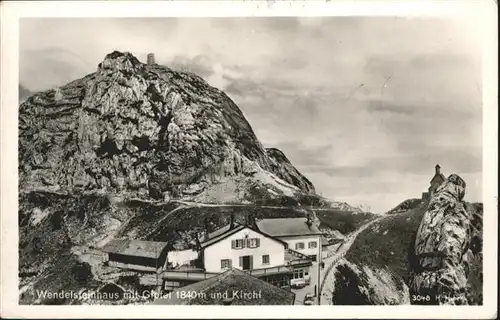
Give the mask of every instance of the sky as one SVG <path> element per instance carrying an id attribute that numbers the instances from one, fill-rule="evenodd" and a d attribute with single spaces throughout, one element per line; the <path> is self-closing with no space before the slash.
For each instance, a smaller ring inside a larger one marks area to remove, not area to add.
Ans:
<path id="1" fill-rule="evenodd" d="M 482 201 L 482 102 L 481 45 L 474 24 L 467 21 L 440 17 L 299 17 L 239 18 L 23 18 L 20 23 L 20 83 L 31 91 L 39 91 L 55 87 L 95 71 L 106 54 L 114 50 L 129 51 L 145 63 L 147 53 L 154 51 L 157 63 L 194 72 L 227 94 L 240 108 L 265 147 L 280 148 L 295 166 L 314 184 L 318 193 L 326 197 L 377 212 L 385 212 L 406 199 L 418 197 L 427 189 L 434 174 L 434 166 L 439 163 L 445 176 L 455 172 L 467 181 L 466 201 Z"/>

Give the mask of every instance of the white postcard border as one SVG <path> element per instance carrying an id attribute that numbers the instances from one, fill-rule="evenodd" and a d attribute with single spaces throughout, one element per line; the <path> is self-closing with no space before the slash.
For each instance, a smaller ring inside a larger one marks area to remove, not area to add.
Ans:
<path id="1" fill-rule="evenodd" d="M 242 1 L 52 1 L 6 1 L 1 3 L 1 159 L 1 298 L 1 313 L 3 317 L 50 318 L 58 317 L 133 318 L 349 318 L 466 318 L 470 319 L 495 317 L 497 310 L 497 240 L 498 148 L 498 102 L 497 98 L 498 76 L 497 25 L 496 4 L 493 0 L 475 1 L 319 1 Z M 207 16 L 217 17 L 228 16 L 320 16 L 332 16 L 374 15 L 381 16 L 425 16 L 462 15 L 475 19 L 484 29 L 483 64 L 483 189 L 484 217 L 484 306 L 270 306 L 248 307 L 224 306 L 68 306 L 18 306 L 18 203 L 17 151 L 18 121 L 17 114 L 18 94 L 19 17 L 196 17 Z"/>

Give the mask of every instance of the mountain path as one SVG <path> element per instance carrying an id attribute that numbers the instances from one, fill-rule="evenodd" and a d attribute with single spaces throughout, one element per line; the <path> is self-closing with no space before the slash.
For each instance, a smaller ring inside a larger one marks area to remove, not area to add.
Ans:
<path id="1" fill-rule="evenodd" d="M 357 236 L 373 224 L 379 221 L 386 216 L 382 216 L 374 219 L 363 225 L 358 229 L 347 237 L 349 239 L 339 247 L 338 247 L 336 252 L 331 256 L 324 259 L 325 267 L 321 273 L 321 282 L 319 292 L 321 296 L 320 305 L 331 305 L 332 293 L 334 288 L 335 282 L 335 272 L 334 270 L 338 264 L 343 258 L 354 242 Z"/>
<path id="2" fill-rule="evenodd" d="M 243 204 L 211 203 L 204 203 L 196 202 L 181 200 L 171 200 L 170 202 L 174 203 L 178 203 L 190 206 L 197 207 L 247 207 L 252 206 L 258 208 L 281 209 L 298 209 L 318 211 L 341 210 L 343 208 L 326 208 L 322 207 L 318 208 L 306 206 L 298 207 L 276 206 L 256 205 L 252 203 Z"/>

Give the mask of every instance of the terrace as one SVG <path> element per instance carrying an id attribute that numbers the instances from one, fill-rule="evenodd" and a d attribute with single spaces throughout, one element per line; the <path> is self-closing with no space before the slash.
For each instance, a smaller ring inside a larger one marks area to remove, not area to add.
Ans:
<path id="1" fill-rule="evenodd" d="M 308 256 L 296 251 L 291 249 L 287 249 L 285 252 L 285 261 L 287 265 L 291 267 L 306 266 L 312 265 L 312 261 L 311 260 Z"/>
<path id="2" fill-rule="evenodd" d="M 192 270 L 184 271 L 170 270 L 166 270 L 161 273 L 161 278 L 168 280 L 188 280 L 195 281 L 208 279 L 221 273 L 208 272 L 198 269 L 194 269 Z M 256 277 L 267 276 L 271 275 L 293 273 L 293 267 L 286 265 L 288 266 L 281 266 L 266 268 L 247 270 L 241 270 L 244 272 L 251 275 Z"/>

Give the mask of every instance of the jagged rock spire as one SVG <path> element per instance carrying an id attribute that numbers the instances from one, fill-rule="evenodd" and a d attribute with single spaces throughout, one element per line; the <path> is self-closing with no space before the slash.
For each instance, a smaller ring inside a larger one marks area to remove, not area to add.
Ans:
<path id="1" fill-rule="evenodd" d="M 415 263 L 412 267 L 412 275 L 410 279 L 410 294 L 418 295 L 424 297 L 428 296 L 430 300 L 422 301 L 431 304 L 468 304 L 465 294 L 467 283 L 467 259 L 463 259 L 467 252 L 471 239 L 471 228 L 472 216 L 466 209 L 462 201 L 464 197 L 466 184 L 464 180 L 456 174 L 451 174 L 436 191 L 432 197 L 427 210 L 422 220 L 416 235 L 414 251 L 415 255 Z"/>

